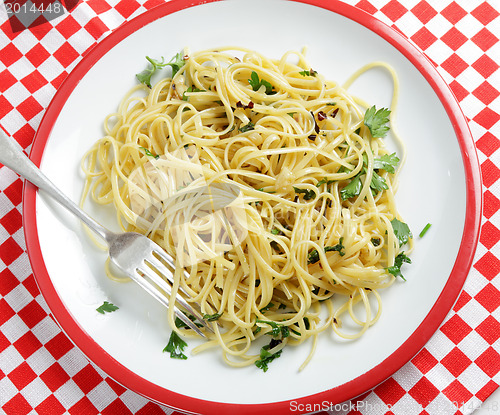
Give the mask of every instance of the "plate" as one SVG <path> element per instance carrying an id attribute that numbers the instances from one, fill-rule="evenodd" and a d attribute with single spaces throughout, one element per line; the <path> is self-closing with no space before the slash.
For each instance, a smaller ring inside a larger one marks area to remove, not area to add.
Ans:
<path id="1" fill-rule="evenodd" d="M 99 367 L 121 384 L 150 399 L 183 411 L 198 413 L 299 413 L 331 408 L 370 389 L 394 373 L 423 347 L 451 309 L 466 279 L 478 239 L 481 208 L 481 187 L 478 161 L 467 123 L 452 93 L 431 63 L 397 32 L 362 11 L 338 1 L 231 0 L 214 2 L 174 0 L 148 11 L 115 30 L 86 55 L 63 83 L 47 110 L 33 144 L 31 157 L 53 181 L 75 201 L 79 200 L 83 179 L 79 163 L 86 150 L 102 135 L 103 116 L 115 110 L 121 97 L 136 82 L 134 75 L 146 67 L 145 55 L 169 58 L 186 46 L 194 50 L 231 44 L 253 49 L 276 59 L 286 51 L 307 48 L 307 56 L 314 69 L 341 83 L 360 67 L 377 59 L 391 64 L 398 73 L 401 87 L 396 122 L 409 151 L 397 196 L 398 209 L 416 236 L 412 264 L 405 266 L 406 283 L 401 280 L 382 293 L 384 308 L 381 320 L 358 341 L 341 341 L 327 334 L 321 336 L 314 358 L 301 373 L 297 370 L 309 351 L 309 346 L 288 349 L 265 373 L 253 366 L 240 369 L 225 367 L 218 352 L 209 352 L 178 361 L 161 352 L 170 337 L 163 308 L 132 284 L 119 284 L 107 279 L 102 269 L 106 254 L 93 245 L 78 222 L 29 184 L 24 191 L 24 221 L 28 252 L 38 285 L 57 322 L 72 341 Z M 385 72 L 372 70 L 352 86 L 352 92 L 379 107 L 389 105 L 393 84 Z M 88 211 L 104 224 L 113 227 L 113 213 L 87 205 Z M 120 306 L 119 312 L 100 316 L 95 310 L 105 299 Z M 423 239 L 417 236 L 427 222 L 433 225 Z M 398 150 L 389 136 L 388 146 Z"/>

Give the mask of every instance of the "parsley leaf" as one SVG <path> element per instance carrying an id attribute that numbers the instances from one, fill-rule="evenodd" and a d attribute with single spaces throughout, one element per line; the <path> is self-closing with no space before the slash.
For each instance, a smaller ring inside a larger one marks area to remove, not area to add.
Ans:
<path id="1" fill-rule="evenodd" d="M 161 62 L 146 55 L 146 59 L 150 62 L 151 66 L 152 67 L 148 68 L 137 74 L 136 73 L 136 78 L 142 83 L 151 88 L 151 78 L 154 73 L 159 69 L 163 68 L 166 64 L 164 62 L 163 57 Z"/>
<path id="2" fill-rule="evenodd" d="M 136 75 L 136 78 L 142 83 L 151 88 L 151 78 L 157 70 L 162 68 L 166 66 L 172 66 L 172 79 L 178 71 L 185 65 L 185 62 L 182 53 L 177 53 L 171 60 L 171 61 L 165 64 L 163 56 L 161 62 L 148 56 L 145 57 L 149 62 L 151 66 Z"/>
<path id="3" fill-rule="evenodd" d="M 302 189 L 295 187 L 293 187 L 295 193 L 301 193 L 305 195 L 303 196 L 304 200 L 307 200 L 313 199 L 316 197 L 316 193 L 313 190 L 309 189 Z"/>
<path id="4" fill-rule="evenodd" d="M 269 345 L 266 345 L 261 348 L 260 353 L 260 359 L 255 362 L 256 366 L 261 369 L 265 372 L 268 370 L 268 364 L 270 363 L 277 358 L 281 357 L 282 350 L 277 351 L 279 352 L 274 353 L 270 353 L 269 350 L 271 346 L 272 341 Z"/>
<path id="5" fill-rule="evenodd" d="M 372 175 L 372 179 L 370 185 L 371 189 L 372 189 L 376 192 L 388 189 L 388 186 L 384 178 L 379 175 L 374 171 L 373 171 Z"/>
<path id="6" fill-rule="evenodd" d="M 340 193 L 343 201 L 353 197 L 359 195 L 363 186 L 360 177 L 367 172 L 367 161 L 366 152 L 363 155 L 363 167 L 359 173 L 352 179 L 350 183 L 343 188 Z M 394 173 L 395 172 L 394 168 L 400 160 L 394 153 L 389 155 L 384 155 L 374 160 L 374 169 L 383 169 L 390 173 Z M 388 189 L 388 185 L 384 178 L 374 171 L 373 172 L 370 184 L 371 189 L 376 193 L 380 191 Z M 342 167 L 339 171 L 341 172 Z"/>
<path id="7" fill-rule="evenodd" d="M 185 360 L 187 359 L 187 356 L 182 353 L 187 345 L 187 343 L 183 340 L 180 337 L 175 331 L 172 331 L 167 346 L 163 350 L 163 352 L 169 352 L 171 358 L 175 358 Z"/>
<path id="8" fill-rule="evenodd" d="M 333 246 L 328 246 L 324 247 L 324 252 L 335 251 L 339 252 L 340 257 L 345 255 L 345 252 L 342 250 L 345 248 L 343 244 L 343 237 L 339 238 L 339 243 Z M 308 253 L 308 264 L 313 264 L 319 261 L 319 253 L 315 248 Z"/>
<path id="9" fill-rule="evenodd" d="M 393 154 L 387 154 L 380 157 L 381 158 L 374 159 L 374 169 L 381 169 L 385 170 L 389 173 L 395 173 L 394 167 L 395 168 L 396 167 L 400 160 L 396 155 L 396 153 L 391 153 Z"/>
<path id="10" fill-rule="evenodd" d="M 401 272 L 401 266 L 405 263 L 411 263 L 411 259 L 404 254 L 404 252 L 400 252 L 396 257 L 394 263 L 394 265 L 386 268 L 387 271 L 393 275 L 397 277 L 401 277 L 405 282 L 406 280 L 404 277 Z"/>
<path id="11" fill-rule="evenodd" d="M 342 200 L 346 200 L 352 197 L 359 195 L 363 186 L 363 183 L 362 183 L 360 178 L 361 174 L 359 174 L 353 178 L 350 183 L 343 188 L 340 192 Z"/>
<path id="12" fill-rule="evenodd" d="M 176 74 L 185 64 L 185 60 L 183 54 L 179 52 L 167 63 L 166 62 L 165 66 L 167 65 L 171 66 L 172 70 L 172 79 Z"/>
<path id="13" fill-rule="evenodd" d="M 267 81 L 263 79 L 259 79 L 257 72 L 253 71 L 252 70 L 251 77 L 248 81 L 254 91 L 258 91 L 259 90 L 261 86 L 265 86 L 265 93 L 268 95 L 272 95 L 276 93 L 276 91 L 274 91 L 274 87 Z"/>
<path id="14" fill-rule="evenodd" d="M 339 255 L 344 257 L 345 253 L 343 250 L 345 248 L 343 244 L 343 237 L 340 237 L 339 239 L 339 243 L 333 246 L 328 246 L 324 248 L 325 252 L 331 251 L 335 251 L 339 252 Z"/>
<path id="15" fill-rule="evenodd" d="M 377 138 L 385 137 L 390 128 L 386 125 L 389 121 L 388 115 L 392 112 L 386 108 L 382 108 L 377 111 L 375 106 L 373 106 L 367 110 L 364 117 L 364 123 L 369 129 L 372 137 Z"/>
<path id="16" fill-rule="evenodd" d="M 107 313 L 115 311 L 120 308 L 111 303 L 107 301 L 104 301 L 102 305 L 97 308 L 96 311 L 102 314 L 104 314 L 107 312 L 109 312 Z"/>
<path id="17" fill-rule="evenodd" d="M 270 325 L 271 327 L 271 334 L 274 338 L 278 338 L 279 337 L 284 338 L 289 336 L 289 328 L 273 321 L 269 321 L 257 319 L 256 322 L 260 323 L 264 323 Z"/>
<path id="18" fill-rule="evenodd" d="M 398 220 L 398 219 L 394 218 L 391 222 L 395 236 L 397 237 L 400 245 L 403 245 L 408 242 L 410 238 L 413 238 L 412 234 L 407 224 Z"/>

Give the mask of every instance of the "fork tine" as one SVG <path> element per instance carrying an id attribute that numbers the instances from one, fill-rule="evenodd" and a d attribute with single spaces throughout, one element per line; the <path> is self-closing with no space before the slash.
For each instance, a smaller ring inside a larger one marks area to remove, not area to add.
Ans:
<path id="1" fill-rule="evenodd" d="M 203 318 L 181 295 L 177 295 L 176 300 L 186 311 L 194 316 L 204 327 L 213 332 L 212 328 L 208 324 Z M 171 286 L 159 275 L 151 268 L 152 274 L 147 276 L 152 279 L 156 284 L 170 295 L 171 293 Z M 169 270 L 164 268 L 166 267 L 163 264 L 153 256 L 146 259 L 146 266 L 148 263 L 158 271 L 162 275 L 169 274 Z M 180 286 L 179 289 L 183 294 L 188 295 Z"/>
<path id="2" fill-rule="evenodd" d="M 170 275 L 170 271 L 157 259 L 152 254 L 149 258 L 145 259 L 146 263 L 146 269 L 141 268 L 140 271 L 147 275 L 155 284 L 166 292 L 170 297 L 171 293 L 171 286 L 152 268 L 148 267 L 149 264 L 157 270 L 162 275 Z M 187 312 L 191 314 L 206 328 L 211 331 L 213 331 L 212 329 L 199 313 L 191 307 L 191 306 L 181 295 L 177 295 L 175 299 Z M 191 324 L 187 323 L 179 316 L 182 320 L 192 328 L 192 325 L 196 327 L 189 318 L 186 317 Z"/>
<path id="3" fill-rule="evenodd" d="M 157 300 L 165 306 L 168 307 L 169 305 L 168 299 L 159 291 L 157 287 L 150 283 L 144 276 L 140 275 L 140 272 L 142 272 L 149 277 L 151 276 L 148 274 L 155 274 L 155 272 L 151 270 L 147 275 L 143 269 L 132 274 L 132 279 L 140 285 L 140 286 Z M 188 327 L 192 329 L 201 336 L 205 338 L 206 336 L 185 314 L 174 305 L 174 311 L 175 315 L 185 323 Z M 167 291 L 170 296 L 170 287 Z"/>
<path id="4" fill-rule="evenodd" d="M 153 253 L 157 255 L 163 260 L 173 269 L 177 268 L 176 267 L 175 263 L 174 263 L 172 258 L 167 253 L 167 252 L 160 247 L 159 246 L 154 248 L 157 248 L 153 250 Z M 184 268 L 184 275 L 187 279 L 190 275 Z M 173 281 L 170 276 L 167 276 L 167 280 L 168 278 L 172 283 Z"/>

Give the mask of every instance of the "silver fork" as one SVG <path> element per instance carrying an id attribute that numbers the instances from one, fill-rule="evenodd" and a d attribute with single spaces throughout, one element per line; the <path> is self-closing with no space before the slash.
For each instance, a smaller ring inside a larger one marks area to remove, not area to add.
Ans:
<path id="1" fill-rule="evenodd" d="M 161 247 L 145 236 L 136 232 L 114 233 L 102 226 L 81 209 L 48 179 L 42 171 L 28 158 L 15 140 L 8 137 L 0 127 L 0 162 L 11 169 L 48 194 L 56 201 L 76 216 L 105 241 L 109 248 L 109 257 L 114 265 L 138 284 L 158 301 L 168 307 L 171 294 L 171 285 L 162 278 L 163 276 L 173 283 L 172 271 L 175 267 L 174 261 Z M 175 298 L 176 302 L 192 315 L 208 330 L 212 331 L 208 324 L 200 315 L 181 295 L 177 294 Z M 174 304 L 175 315 L 190 328 L 202 336 L 206 337 L 196 324 Z"/>

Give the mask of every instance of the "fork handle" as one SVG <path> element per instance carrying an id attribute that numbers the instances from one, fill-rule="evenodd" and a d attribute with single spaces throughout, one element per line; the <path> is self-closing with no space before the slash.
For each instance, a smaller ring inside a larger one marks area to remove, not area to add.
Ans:
<path id="1" fill-rule="evenodd" d="M 81 209 L 47 178 L 43 172 L 33 163 L 23 151 L 21 147 L 13 138 L 9 138 L 4 131 L 0 127 L 0 162 L 11 169 L 49 195 L 56 201 L 80 219 L 109 244 L 116 235 L 102 226 Z"/>

